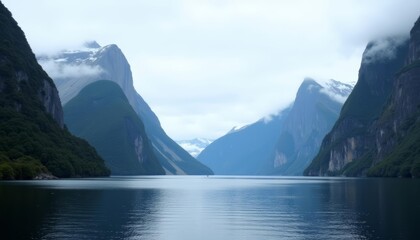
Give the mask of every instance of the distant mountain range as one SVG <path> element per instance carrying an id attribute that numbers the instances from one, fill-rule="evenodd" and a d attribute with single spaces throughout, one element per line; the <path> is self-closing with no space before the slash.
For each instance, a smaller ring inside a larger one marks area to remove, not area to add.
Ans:
<path id="1" fill-rule="evenodd" d="M 305 171 L 305 175 L 318 176 L 330 175 L 392 177 L 420 177 L 420 47 L 420 17 L 411 30 L 409 39 L 399 36 L 389 37 L 370 42 L 365 49 L 359 72 L 359 79 L 353 91 L 344 105 L 339 118 L 332 129 L 323 141 L 319 152 L 311 164 Z"/>
<path id="2" fill-rule="evenodd" d="M 194 157 L 197 157 L 207 146 L 213 142 L 213 140 L 202 138 L 193 138 L 195 139 L 187 140 L 181 140 L 176 142 Z"/>
<path id="3" fill-rule="evenodd" d="M 78 50 L 66 51 L 60 52 L 52 56 L 38 56 L 38 61 L 52 77 L 59 91 L 60 97 L 64 105 L 77 95 L 80 91 L 88 85 L 99 80 L 109 80 L 118 84 L 126 96 L 128 101 L 143 123 L 148 137 L 151 141 L 154 152 L 166 174 L 213 174 L 210 169 L 198 161 L 165 134 L 157 117 L 139 94 L 135 90 L 133 84 L 133 80 L 130 66 L 121 50 L 114 44 L 102 47 L 95 42 L 90 42 L 83 48 Z"/>
<path id="4" fill-rule="evenodd" d="M 303 171 L 317 152 L 323 138 L 337 119 L 343 103 L 352 90 L 352 86 L 334 80 L 318 81 L 308 78 L 301 84 L 293 104 L 276 114 L 262 119 L 254 123 L 238 129 L 234 128 L 224 136 L 216 140 L 203 150 L 197 158 L 212 169 L 216 174 L 237 175 L 302 175 Z"/>

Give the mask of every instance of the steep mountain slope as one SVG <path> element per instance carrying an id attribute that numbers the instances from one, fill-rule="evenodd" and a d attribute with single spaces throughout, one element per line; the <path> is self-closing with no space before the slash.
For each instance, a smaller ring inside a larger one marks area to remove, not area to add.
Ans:
<path id="1" fill-rule="evenodd" d="M 303 171 L 317 151 L 322 139 L 331 128 L 338 116 L 343 101 L 351 91 L 351 86 L 333 80 L 323 83 L 322 85 L 311 79 L 305 79 L 298 91 L 294 104 L 282 111 L 277 115 L 259 121 L 238 130 L 234 130 L 210 144 L 197 158 L 212 169 L 216 174 L 249 175 L 270 175 L 274 174 L 289 175 L 301 175 Z"/>
<path id="2" fill-rule="evenodd" d="M 399 176 L 406 177 L 420 177 L 420 78 L 420 17 L 416 22 L 410 33 L 409 49 L 404 68 L 398 72 L 392 89 L 391 96 L 378 120 L 371 128 L 375 135 L 375 141 L 376 145 L 374 149 L 373 167 L 366 173 L 370 176 L 380 176 L 395 177 Z"/>
<path id="3" fill-rule="evenodd" d="M 401 144 L 407 129 L 413 127 L 411 123 L 404 127 L 404 123 L 418 111 L 417 107 L 419 103 L 417 95 L 420 90 L 415 80 L 416 76 L 415 57 L 407 61 L 408 64 L 406 70 L 401 70 L 408 53 L 408 40 L 393 37 L 369 43 L 364 53 L 359 73 L 359 79 L 355 88 L 343 107 L 340 117 L 332 130 L 323 141 L 320 151 L 309 167 L 304 172 L 308 175 L 336 175 L 357 176 L 366 175 L 369 168 L 387 158 L 397 145 Z M 371 175 L 387 175 L 380 173 L 379 169 L 375 167 L 379 172 Z M 410 52 L 412 51 L 413 39 L 410 42 Z M 399 77 L 395 75 L 400 70 Z M 405 82 L 405 77 L 411 78 Z M 408 128 L 404 131 L 399 131 L 403 128 Z M 397 115 L 401 118 L 396 120 Z M 406 110 L 412 112 L 407 114 Z M 406 112 L 401 115 L 401 111 Z"/>
<path id="4" fill-rule="evenodd" d="M 212 174 L 212 171 L 194 158 L 170 138 L 166 134 L 162 128 L 157 117 L 146 103 L 134 88 L 130 66 L 120 49 L 115 45 L 109 45 L 101 48 L 96 42 L 92 42 L 84 49 L 76 51 L 68 51 L 62 52 L 53 57 L 41 56 L 38 59 L 41 65 L 52 75 L 64 104 L 72 98 L 82 89 L 90 83 L 103 79 L 107 79 L 115 82 L 120 86 L 127 97 L 130 104 L 143 121 L 147 134 L 152 143 L 155 153 L 164 169 L 167 174 Z"/>
<path id="5" fill-rule="evenodd" d="M 213 142 L 213 140 L 202 138 L 193 138 L 195 139 L 187 140 L 183 140 L 177 141 L 178 144 L 194 157 L 197 157 L 207 146 Z"/>
<path id="6" fill-rule="evenodd" d="M 98 156 L 95 150 L 84 141 L 71 135 L 63 126 L 63 113 L 57 91 L 53 82 L 37 62 L 33 53 L 22 31 L 12 17 L 10 12 L 0 3 L 0 121 L 0 179 L 31 179 L 43 173 L 49 172 L 58 177 L 89 176 L 104 176 L 109 175 L 109 170 L 105 166 L 102 159 Z"/>
<path id="7" fill-rule="evenodd" d="M 317 153 L 321 144 L 322 140 L 331 129 L 338 117 L 343 103 L 346 98 L 350 93 L 352 89 L 351 85 L 341 83 L 334 80 L 319 83 L 311 79 L 305 79 L 298 91 L 294 105 L 283 126 L 277 146 L 274 160 L 275 172 L 282 175 L 302 175 L 304 170 L 310 163 L 313 158 Z"/>
<path id="8" fill-rule="evenodd" d="M 68 102 L 64 107 L 64 116 L 65 122 L 71 132 L 78 136 L 87 140 L 98 152 L 102 156 L 113 175 L 165 174 L 165 173 L 154 153 L 152 146 L 145 132 L 143 124 L 129 103 L 126 97 L 119 86 L 115 83 L 110 81 L 96 81 L 83 88 L 78 95 Z"/>

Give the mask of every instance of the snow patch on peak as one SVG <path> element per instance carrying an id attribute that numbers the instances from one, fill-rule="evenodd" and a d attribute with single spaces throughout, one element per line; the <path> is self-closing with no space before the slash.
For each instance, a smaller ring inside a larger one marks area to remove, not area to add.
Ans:
<path id="1" fill-rule="evenodd" d="M 336 80 L 332 79 L 327 79 L 329 80 L 317 80 L 317 82 L 323 87 L 320 89 L 320 93 L 326 94 L 328 96 L 333 100 L 334 100 L 340 103 L 344 103 L 350 94 L 353 89 L 354 85 L 340 82 Z"/>
<path id="2" fill-rule="evenodd" d="M 193 138 L 195 139 L 187 140 L 181 140 L 176 142 L 194 157 L 196 157 L 209 145 L 213 142 L 213 140 L 204 138 Z"/>

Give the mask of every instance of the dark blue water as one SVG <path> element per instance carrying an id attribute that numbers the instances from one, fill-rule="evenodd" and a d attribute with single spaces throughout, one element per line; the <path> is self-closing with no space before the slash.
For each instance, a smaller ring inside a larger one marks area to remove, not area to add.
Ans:
<path id="1" fill-rule="evenodd" d="M 100 179 L 0 182 L 0 239 L 172 239 L 176 240 L 217 239 L 259 239 L 263 240 L 276 239 L 420 239 L 420 181 L 411 179 L 359 179 L 337 178 L 303 178 L 201 177 L 120 177 L 118 178 Z"/>

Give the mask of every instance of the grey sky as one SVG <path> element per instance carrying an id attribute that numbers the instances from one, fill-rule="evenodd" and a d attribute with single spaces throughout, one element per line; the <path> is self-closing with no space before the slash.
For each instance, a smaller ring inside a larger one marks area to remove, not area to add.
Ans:
<path id="1" fill-rule="evenodd" d="M 29 42 L 36 53 L 52 53 L 59 50 L 76 48 L 86 41 L 95 40 L 104 45 L 115 43 L 122 49 L 131 65 L 136 88 L 156 113 L 168 134 L 175 139 L 187 139 L 197 137 L 217 138 L 236 126 L 251 123 L 266 115 L 277 111 L 291 102 L 301 81 L 308 76 L 317 79 L 334 79 L 345 82 L 356 82 L 363 49 L 369 40 L 389 35 L 407 35 L 420 13 L 420 1 L 416 0 L 340 0 L 309 0 L 305 1 L 255 0 L 230 1 L 226 0 L 203 1 L 199 0 L 165 0 L 131 1 L 103 0 L 99 1 L 63 0 L 3 0 L 26 34 Z"/>

